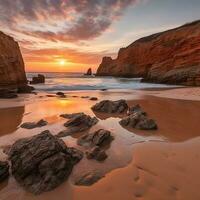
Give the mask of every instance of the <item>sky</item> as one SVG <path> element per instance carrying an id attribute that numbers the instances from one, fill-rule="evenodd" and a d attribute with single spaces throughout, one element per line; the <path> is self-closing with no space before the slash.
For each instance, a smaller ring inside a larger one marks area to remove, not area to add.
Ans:
<path id="1" fill-rule="evenodd" d="M 25 63 L 26 71 L 29 72 L 84 72 L 91 66 L 94 72 L 99 65 L 103 56 L 107 56 L 116 57 L 119 48 L 128 46 L 129 44 L 142 37 L 179 26 L 186 23 L 200 19 L 200 0 L 107 0 L 0 0 L 0 30 L 14 37 L 19 43 Z"/>

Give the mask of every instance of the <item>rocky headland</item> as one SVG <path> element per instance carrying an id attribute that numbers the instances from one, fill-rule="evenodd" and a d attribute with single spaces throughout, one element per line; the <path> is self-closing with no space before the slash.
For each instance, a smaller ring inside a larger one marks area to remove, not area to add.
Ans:
<path id="1" fill-rule="evenodd" d="M 180 27 L 159 33 L 154 34 L 140 39 L 134 42 L 125 48 L 121 48 L 116 59 L 112 59 L 111 57 L 104 57 L 97 71 L 96 75 L 101 76 L 108 76 L 131 77 L 142 77 L 145 82 L 165 83 L 170 84 L 177 84 L 195 86 L 199 86 L 200 84 L 200 20 L 194 22 L 186 24 Z"/>
<path id="2" fill-rule="evenodd" d="M 27 78 L 26 78 L 24 62 L 22 56 L 18 43 L 11 37 L 7 35 L 2 32 L 0 32 L 0 98 L 13 98 L 18 96 L 14 93 L 16 92 L 23 93 L 28 93 L 32 91 L 34 89 L 31 87 L 27 86 Z M 15 91 L 12 90 L 14 89 Z"/>

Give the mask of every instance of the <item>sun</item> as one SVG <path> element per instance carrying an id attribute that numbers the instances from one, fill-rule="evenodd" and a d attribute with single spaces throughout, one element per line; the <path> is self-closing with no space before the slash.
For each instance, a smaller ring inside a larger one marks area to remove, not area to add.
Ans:
<path id="1" fill-rule="evenodd" d="M 59 65 L 64 66 L 66 63 L 66 61 L 64 60 L 60 60 L 59 63 Z"/>

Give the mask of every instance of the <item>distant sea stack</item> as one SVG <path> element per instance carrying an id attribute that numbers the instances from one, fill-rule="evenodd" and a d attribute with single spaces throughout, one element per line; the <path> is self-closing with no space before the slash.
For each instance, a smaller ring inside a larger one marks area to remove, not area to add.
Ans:
<path id="1" fill-rule="evenodd" d="M 92 69 L 90 67 L 84 75 L 86 75 L 91 76 L 92 74 Z"/>
<path id="2" fill-rule="evenodd" d="M 18 43 L 11 37 L 7 35 L 6 35 L 2 32 L 0 32 L 0 88 L 8 87 L 15 88 L 26 86 L 27 82 L 24 66 L 23 58 L 22 57 Z"/>
<path id="3" fill-rule="evenodd" d="M 140 39 L 131 44 L 125 48 L 121 48 L 116 59 L 112 59 L 111 57 L 104 57 L 97 71 L 97 76 L 108 76 L 131 77 L 143 77 L 143 80 L 147 82 L 164 83 L 171 84 L 194 85 L 200 85 L 200 20 L 194 22 L 186 24 L 180 27 L 159 33 L 148 36 Z"/>

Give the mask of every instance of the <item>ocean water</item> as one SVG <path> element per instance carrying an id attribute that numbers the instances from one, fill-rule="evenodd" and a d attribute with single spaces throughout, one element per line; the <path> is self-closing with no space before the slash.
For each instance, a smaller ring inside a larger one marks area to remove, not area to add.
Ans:
<path id="1" fill-rule="evenodd" d="M 45 84 L 38 84 L 34 85 L 35 88 L 40 91 L 56 92 L 59 91 L 70 91 L 91 90 L 112 89 L 139 89 L 158 88 L 162 88 L 175 87 L 172 85 L 159 84 L 145 83 L 141 83 L 141 78 L 127 78 L 105 77 L 91 77 L 85 76 L 81 73 L 40 73 L 42 74 L 46 77 L 46 81 Z M 37 76 L 38 73 L 27 73 L 27 77 L 30 81 L 33 76 Z"/>

